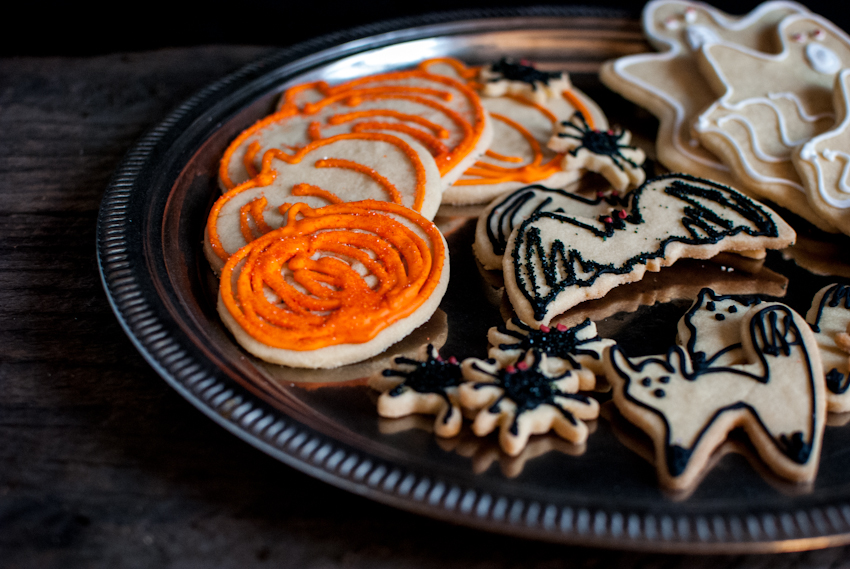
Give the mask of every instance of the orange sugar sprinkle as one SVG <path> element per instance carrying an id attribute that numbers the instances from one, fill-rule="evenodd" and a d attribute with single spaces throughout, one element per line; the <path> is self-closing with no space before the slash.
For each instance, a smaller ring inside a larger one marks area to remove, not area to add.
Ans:
<path id="1" fill-rule="evenodd" d="M 444 242 L 436 226 L 412 210 L 391 203 L 367 200 L 362 202 L 344 203 L 313 209 L 302 203 L 294 204 L 288 209 L 286 224 L 250 243 L 231 256 L 222 270 L 220 292 L 223 304 L 242 329 L 257 341 L 275 348 L 295 350 L 313 350 L 337 344 L 368 342 L 384 329 L 415 311 L 436 289 L 446 262 Z M 350 266 L 351 261 L 361 265 L 370 276 L 369 285 L 360 270 Z M 278 298 L 271 302 L 267 296 L 269 289 Z"/>

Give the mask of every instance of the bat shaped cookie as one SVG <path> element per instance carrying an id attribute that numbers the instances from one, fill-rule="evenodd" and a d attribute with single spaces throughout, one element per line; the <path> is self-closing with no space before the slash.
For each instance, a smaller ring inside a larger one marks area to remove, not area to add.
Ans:
<path id="1" fill-rule="evenodd" d="M 625 207 L 595 219 L 547 211 L 533 214 L 514 230 L 508 241 L 502 264 L 507 294 L 519 318 L 534 327 L 547 324 L 557 315 L 585 300 L 599 298 L 617 285 L 640 280 L 646 271 L 657 271 L 681 258 L 708 259 L 724 251 L 739 251 L 786 247 L 795 241 L 794 230 L 770 209 L 725 186 L 683 174 L 670 174 L 650 180 L 629 194 Z"/>

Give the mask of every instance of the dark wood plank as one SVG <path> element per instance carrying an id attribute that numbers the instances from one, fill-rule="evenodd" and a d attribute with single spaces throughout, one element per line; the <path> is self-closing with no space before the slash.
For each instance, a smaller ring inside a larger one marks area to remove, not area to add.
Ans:
<path id="1" fill-rule="evenodd" d="M 774 556 L 702 557 L 647 555 L 541 544 L 460 528 L 387 507 L 326 485 L 271 459 L 215 425 L 168 387 L 143 360 L 117 324 L 99 283 L 94 246 L 96 213 L 109 176 L 134 140 L 197 89 L 265 52 L 256 47 L 206 47 L 88 58 L 29 58 L 0 60 L 0 339 L 0 567 L 245 567 L 273 565 L 292 567 L 668 567 L 836 567 L 850 554 L 849 548 Z"/>

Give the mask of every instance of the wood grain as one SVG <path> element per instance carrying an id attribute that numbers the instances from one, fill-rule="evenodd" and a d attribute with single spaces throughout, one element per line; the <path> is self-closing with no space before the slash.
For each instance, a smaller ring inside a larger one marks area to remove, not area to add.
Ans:
<path id="1" fill-rule="evenodd" d="M 0 568 L 97 567 L 465 567 L 838 567 L 850 552 L 848 548 L 772 556 L 716 557 L 666 556 L 570 548 L 513 539 L 449 525 L 383 506 L 324 484 L 271 459 L 218 427 L 171 390 L 143 360 L 117 324 L 100 285 L 95 254 L 95 225 L 100 199 L 111 174 L 134 141 L 195 90 L 265 53 L 268 47 L 200 47 L 88 58 L 20 58 L 0 60 L 0 408 Z"/>

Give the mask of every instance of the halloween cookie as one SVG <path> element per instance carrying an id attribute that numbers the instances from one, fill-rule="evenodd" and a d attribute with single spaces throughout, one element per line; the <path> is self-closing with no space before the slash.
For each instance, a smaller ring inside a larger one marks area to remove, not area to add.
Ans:
<path id="1" fill-rule="evenodd" d="M 819 347 L 825 381 L 828 409 L 832 412 L 841 413 L 850 411 L 850 337 L 850 285 L 832 284 L 823 288 L 815 295 L 811 307 L 806 316 L 806 321 L 810 324 Z"/>
<path id="2" fill-rule="evenodd" d="M 835 78 L 843 66 L 850 66 L 850 37 L 828 21 L 816 15 L 796 14 L 782 19 L 777 30 L 783 48 L 779 54 L 767 54 L 743 47 L 718 43 L 704 45 L 697 58 L 700 69 L 718 99 L 698 115 L 694 127 L 700 142 L 728 165 L 745 188 L 796 213 L 822 229 L 836 231 L 831 223 L 817 214 L 809 205 L 804 188 L 791 159 L 793 149 L 832 127 L 835 120 L 832 101 Z"/>
<path id="3" fill-rule="evenodd" d="M 767 53 L 776 53 L 781 50 L 775 28 L 781 19 L 791 14 L 809 12 L 802 4 L 786 1 L 765 2 L 743 17 L 734 17 L 701 2 L 674 0 L 653 0 L 644 7 L 642 19 L 644 35 L 659 53 L 643 53 L 624 57 L 604 63 L 600 71 L 600 78 L 604 84 L 627 99 L 649 110 L 660 122 L 656 143 L 658 161 L 674 172 L 687 172 L 735 187 L 737 181 L 727 166 L 701 144 L 691 131 L 696 116 L 717 99 L 696 64 L 696 55 L 706 43 L 728 43 Z"/>
<path id="4" fill-rule="evenodd" d="M 557 315 L 583 301 L 601 297 L 616 286 L 639 280 L 646 271 L 657 271 L 681 258 L 707 259 L 725 251 L 782 248 L 794 243 L 795 231 L 770 209 L 725 186 L 683 174 L 672 174 L 652 179 L 628 194 L 625 207 L 594 219 L 549 211 L 536 212 L 513 231 L 508 241 L 502 264 L 507 294 L 519 318 L 533 327 L 547 324 Z"/>
<path id="5" fill-rule="evenodd" d="M 817 473 L 826 413 L 826 399 L 821 375 L 821 361 L 814 335 L 803 318 L 783 304 L 759 303 L 747 310 L 739 336 L 731 339 L 711 357 L 696 361 L 688 347 L 674 346 L 663 356 L 628 358 L 617 345 L 607 351 L 605 359 L 606 374 L 614 389 L 613 401 L 622 415 L 652 438 L 658 479 L 664 487 L 685 490 L 696 481 L 714 452 L 734 428 L 743 428 L 762 459 L 777 475 L 798 482 L 812 481 Z M 740 356 L 731 357 L 736 363 L 721 360 L 739 349 Z M 707 303 L 691 311 L 690 316 L 706 307 Z M 695 335 L 703 334 L 702 328 L 692 328 Z"/>
<path id="6" fill-rule="evenodd" d="M 492 134 L 489 118 L 476 92 L 463 82 L 447 76 L 430 73 L 422 67 L 368 76 L 332 86 L 324 82 L 307 83 L 289 88 L 283 93 L 277 112 L 258 121 L 239 135 L 228 147 L 220 163 L 219 177 L 222 187 L 229 190 L 259 173 L 265 152 L 274 149 L 293 154 L 311 142 L 344 133 L 363 132 L 381 132 L 393 134 L 409 141 L 415 141 L 431 151 L 441 175 L 444 188 L 454 182 L 489 146 Z"/>
<path id="7" fill-rule="evenodd" d="M 369 379 L 369 386 L 382 392 L 377 403 L 379 416 L 389 418 L 397 418 L 415 414 L 435 415 L 434 432 L 439 437 L 451 437 L 457 435 L 460 431 L 463 419 L 458 401 L 457 388 L 463 380 L 460 364 L 452 357 L 447 360 L 443 359 L 432 345 L 428 345 L 423 358 L 417 359 L 398 357 L 394 360 L 395 367 L 383 370 L 381 374 L 373 376 Z"/>
<path id="8" fill-rule="evenodd" d="M 498 429 L 500 446 L 508 455 L 515 456 L 523 451 L 531 435 L 553 431 L 566 440 L 579 444 L 585 442 L 590 431 L 584 421 L 597 418 L 600 404 L 594 399 L 577 393 L 580 379 L 573 371 L 558 372 L 551 369 L 545 356 L 531 350 L 524 360 L 501 369 L 497 362 L 472 358 L 463 361 L 462 368 L 466 382 L 459 387 L 461 406 L 476 413 L 471 429 L 477 436 L 484 436 Z"/>
<path id="9" fill-rule="evenodd" d="M 387 202 L 364 201 L 329 205 L 315 210 L 300 202 L 288 208 L 284 225 L 247 244 L 230 256 L 222 271 L 218 299 L 218 311 L 227 328 L 247 351 L 265 361 L 296 367 L 331 368 L 364 360 L 383 351 L 429 319 L 437 308 L 446 289 L 449 277 L 448 251 L 444 239 L 434 224 L 408 208 Z"/>
<path id="10" fill-rule="evenodd" d="M 562 156 L 546 147 L 555 127 L 562 121 L 569 119 L 577 111 L 582 113 L 589 124 L 596 128 L 608 129 L 607 119 L 599 107 L 583 93 L 571 86 L 566 73 L 541 72 L 530 66 L 503 60 L 497 64 L 478 68 L 467 68 L 455 60 L 434 60 L 424 63 L 429 71 L 466 80 L 480 92 L 482 104 L 492 118 L 494 133 L 492 141 L 485 154 L 443 193 L 443 203 L 456 204 L 485 203 L 504 193 L 534 183 L 539 183 L 552 187 L 562 187 L 579 178 L 582 171 L 565 171 L 562 166 Z M 486 96 L 487 92 L 504 94 L 497 96 Z"/>
<path id="11" fill-rule="evenodd" d="M 834 90 L 833 105 L 836 113 L 835 126 L 796 148 L 791 157 L 797 172 L 802 180 L 810 205 L 817 213 L 844 233 L 850 235 L 850 111 L 850 69 L 844 69 L 837 76 Z"/>
<path id="12" fill-rule="evenodd" d="M 433 218 L 440 204 L 440 176 L 432 157 L 422 146 L 384 132 L 342 134 L 310 142 L 292 155 L 275 149 L 266 152 L 260 174 L 222 195 L 213 206 L 209 215 L 205 233 L 205 253 L 214 270 L 219 271 L 228 257 L 253 239 L 283 224 L 287 204 L 302 202 L 314 208 L 331 204 L 369 199 L 386 201 L 411 208 L 429 219 Z"/>
<path id="13" fill-rule="evenodd" d="M 604 131 L 590 127 L 581 113 L 576 112 L 571 119 L 561 122 L 548 144 L 548 148 L 564 154 L 563 168 L 568 171 L 575 170 L 580 171 L 585 170 L 600 173 L 617 191 L 622 192 L 639 185 L 645 181 L 645 174 L 643 167 L 646 157 L 642 150 L 630 145 L 631 133 L 626 130 L 610 130 Z"/>
<path id="14" fill-rule="evenodd" d="M 548 365 L 562 373 L 571 370 L 579 377 L 579 390 L 584 391 L 596 389 L 596 376 L 603 374 L 603 351 L 616 343 L 612 340 L 598 337 L 595 323 L 588 319 L 572 327 L 560 323 L 551 327 L 543 326 L 539 329 L 531 328 L 515 318 L 499 326 L 491 328 L 488 333 L 488 339 L 491 346 L 488 352 L 489 358 L 496 361 L 500 367 L 505 368 L 525 359 L 528 352 L 533 350 L 546 356 Z"/>

